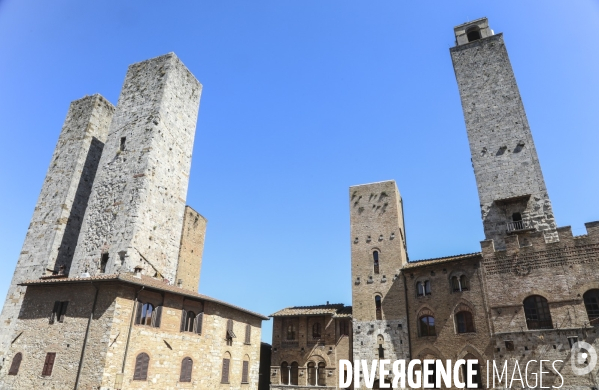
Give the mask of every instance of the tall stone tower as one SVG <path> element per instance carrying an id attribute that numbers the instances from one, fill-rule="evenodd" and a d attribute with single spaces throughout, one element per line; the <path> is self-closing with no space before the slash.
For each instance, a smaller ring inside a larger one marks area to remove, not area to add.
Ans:
<path id="1" fill-rule="evenodd" d="M 555 220 L 530 129 L 502 35 L 492 33 L 486 17 L 454 27 L 456 45 L 450 51 L 461 98 L 480 201 L 482 217 L 486 239 L 493 239 L 497 249 L 503 249 L 506 235 L 517 234 L 521 236 L 520 242 L 526 242 L 526 232 L 543 231 L 547 243 L 558 240 Z"/>
<path id="2" fill-rule="evenodd" d="M 12 340 L 12 326 L 19 313 L 25 288 L 17 284 L 29 279 L 34 279 L 66 269 L 70 266 L 88 201 L 114 110 L 112 104 L 98 94 L 72 102 L 61 132 L 48 169 L 15 270 L 0 319 L 0 352 L 5 351 L 7 346 Z"/>
<path id="3" fill-rule="evenodd" d="M 350 187 L 350 212 L 353 322 L 353 351 L 354 359 L 397 359 L 407 358 L 409 353 L 407 332 L 406 307 L 404 284 L 401 269 L 407 262 L 407 256 L 402 203 L 401 197 L 394 181 L 380 182 Z"/>
<path id="4" fill-rule="evenodd" d="M 182 238 L 186 199 L 195 131 L 202 86 L 173 52 L 166 55 L 131 65 L 127 73 L 110 128 L 97 176 L 92 189 L 70 275 L 129 272 L 138 267 L 147 275 L 163 277 L 174 283 L 176 278 L 180 244 Z"/>

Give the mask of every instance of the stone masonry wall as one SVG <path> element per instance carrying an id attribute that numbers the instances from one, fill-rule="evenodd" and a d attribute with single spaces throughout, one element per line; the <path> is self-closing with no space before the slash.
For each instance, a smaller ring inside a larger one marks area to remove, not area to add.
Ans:
<path id="1" fill-rule="evenodd" d="M 144 274 L 151 276 L 160 275 L 171 281 L 175 279 L 178 259 L 193 144 L 201 90 L 201 85 L 174 54 L 170 54 L 130 65 L 110 129 L 105 149 L 100 162 L 100 169 L 93 187 L 73 263 L 73 276 L 87 271 L 92 275 L 100 272 L 100 261 L 103 253 L 109 254 L 106 273 L 127 272 L 138 266 L 142 267 Z"/>
<path id="2" fill-rule="evenodd" d="M 93 305 L 96 289 L 90 284 L 83 284 L 74 289 L 72 285 L 46 286 L 31 286 L 27 288 L 20 316 L 16 323 L 16 339 L 10 346 L 7 357 L 7 362 L 0 373 L 0 389 L 51 389 L 62 390 L 74 387 L 87 325 Z M 87 346 L 80 384 L 82 389 L 99 388 L 103 372 L 97 368 L 104 366 L 109 333 L 113 319 L 115 295 L 103 285 L 100 290 Z M 69 301 L 64 322 L 48 323 L 55 301 Z M 41 376 L 47 352 L 57 353 L 51 377 Z M 23 356 L 18 376 L 7 375 L 11 360 L 19 351 Z"/>
<path id="3" fill-rule="evenodd" d="M 383 336 L 383 345 L 386 351 L 385 357 L 394 360 L 408 357 L 407 339 L 406 306 L 404 286 L 399 272 L 407 260 L 401 196 L 394 181 L 381 182 L 350 187 L 350 217 L 352 269 L 353 345 L 354 359 L 378 359 L 377 349 L 379 341 L 379 336 Z M 381 296 L 382 319 L 377 320 L 375 301 L 377 295 Z M 375 270 L 373 252 L 378 251 L 379 259 L 378 274 Z"/>
<path id="4" fill-rule="evenodd" d="M 290 365 L 294 362 L 298 362 L 298 387 L 293 387 L 298 389 L 309 387 L 308 382 L 307 365 L 310 361 L 315 363 L 324 362 L 326 367 L 325 386 L 329 388 L 338 388 L 338 359 L 351 359 L 351 336 L 340 335 L 339 326 L 340 321 L 351 321 L 350 317 L 337 318 L 327 315 L 320 316 L 273 317 L 273 326 L 271 372 L 270 381 L 272 390 L 286 388 L 287 383 L 281 383 L 281 363 L 286 362 Z M 314 322 L 324 323 L 321 340 L 317 342 L 311 341 L 311 330 Z M 287 321 L 295 321 L 297 332 L 297 340 L 290 341 L 286 339 L 286 327 Z"/>
<path id="5" fill-rule="evenodd" d="M 584 293 L 592 289 L 599 289 L 599 222 L 586 223 L 588 235 L 573 237 L 570 227 L 558 228 L 559 242 L 546 243 L 541 233 L 528 234 L 527 245 L 522 246 L 517 236 L 510 237 L 504 250 L 496 250 L 491 240 L 481 242 L 484 258 L 483 263 L 487 296 L 489 304 L 489 315 L 495 336 L 494 357 L 497 361 L 509 360 L 513 366 L 515 360 L 521 364 L 533 359 L 564 360 L 557 366 L 564 379 L 564 388 L 588 388 L 597 386 L 596 374 L 583 376 L 573 375 L 571 368 L 571 353 L 568 337 L 575 337 L 590 344 L 599 349 L 597 327 L 590 325 L 583 298 Z M 524 299 L 532 295 L 539 295 L 547 299 L 554 329 L 540 330 L 528 330 L 523 304 Z M 560 386 L 561 379 L 554 374 L 544 385 Z M 513 341 L 514 349 L 507 348 L 506 341 Z"/>
<path id="6" fill-rule="evenodd" d="M 57 271 L 61 265 L 69 266 L 75 249 L 84 214 L 114 109 L 111 103 L 99 95 L 92 95 L 72 102 L 62 129 L 35 208 L 15 270 L 0 319 L 0 358 L 14 335 L 13 324 L 20 310 L 25 289 L 16 285 L 28 279 L 34 279 L 52 271 Z"/>
<path id="7" fill-rule="evenodd" d="M 514 212 L 520 212 L 524 220 L 529 222 L 534 229 L 545 232 L 547 241 L 556 241 L 556 224 L 527 118 L 505 45 L 502 33 L 468 43 L 461 44 L 450 49 L 452 59 L 460 94 L 481 206 L 481 211 L 486 239 L 494 239 L 497 248 L 502 248 L 508 222 Z M 494 201 L 522 196 L 530 195 L 528 202 L 510 207 Z"/>
<path id="8" fill-rule="evenodd" d="M 203 251 L 206 231 L 207 220 L 201 215 L 190 207 L 186 205 L 178 262 L 176 278 L 175 282 L 179 287 L 191 290 L 195 292 L 199 291 L 199 286 Z"/>

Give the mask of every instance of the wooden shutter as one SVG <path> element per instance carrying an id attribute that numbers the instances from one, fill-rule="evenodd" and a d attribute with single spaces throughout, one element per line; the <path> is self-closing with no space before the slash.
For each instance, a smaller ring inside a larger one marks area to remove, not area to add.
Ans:
<path id="1" fill-rule="evenodd" d="M 201 334 L 202 333 L 203 319 L 203 312 L 202 312 L 197 315 L 195 320 L 196 322 L 195 329 L 196 327 L 196 332 L 197 334 Z"/>
<path id="2" fill-rule="evenodd" d="M 149 363 L 149 356 L 145 353 L 141 353 L 136 357 L 136 361 L 134 373 L 134 380 L 147 380 L 147 374 Z"/>
<path id="3" fill-rule="evenodd" d="M 55 301 L 54 305 L 49 321 L 50 324 L 52 324 L 55 322 L 56 316 L 60 309 L 60 301 Z"/>
<path id="4" fill-rule="evenodd" d="M 221 383 L 229 383 L 229 371 L 230 359 L 226 358 L 223 359 L 222 374 Z"/>
<path id="5" fill-rule="evenodd" d="M 69 302 L 67 301 L 62 301 L 64 302 L 60 302 L 60 307 L 59 314 L 57 314 L 58 318 L 58 322 L 62 323 L 64 320 L 66 313 L 67 307 Z"/>
<path id="6" fill-rule="evenodd" d="M 193 362 L 191 358 L 187 357 L 182 360 L 180 378 L 180 382 L 191 382 L 192 372 Z"/>
<path id="7" fill-rule="evenodd" d="M 251 325 L 247 324 L 246 325 L 245 340 L 245 344 L 250 344 L 251 340 Z"/>
<path id="8" fill-rule="evenodd" d="M 187 319 L 187 311 L 183 309 L 182 311 L 181 320 L 180 328 L 180 332 L 184 332 L 185 331 L 185 327 Z"/>
<path id="9" fill-rule="evenodd" d="M 162 310 L 162 306 L 157 306 L 153 312 L 152 315 L 152 324 L 151 322 L 152 327 L 160 328 Z"/>
<path id="10" fill-rule="evenodd" d="M 22 359 L 22 353 L 19 352 L 14 356 L 9 370 L 8 375 L 17 375 L 19 370 Z"/>
<path id="11" fill-rule="evenodd" d="M 246 383 L 250 382 L 248 380 L 249 362 L 247 361 L 243 361 L 242 372 L 242 383 Z"/>
<path id="12" fill-rule="evenodd" d="M 44 365 L 43 367 L 42 376 L 50 376 L 52 373 L 56 353 L 47 353 Z"/>
<path id="13" fill-rule="evenodd" d="M 137 301 L 136 305 L 137 305 L 136 309 L 135 324 L 138 325 L 140 324 L 141 320 L 142 308 L 143 304 L 141 301 Z"/>

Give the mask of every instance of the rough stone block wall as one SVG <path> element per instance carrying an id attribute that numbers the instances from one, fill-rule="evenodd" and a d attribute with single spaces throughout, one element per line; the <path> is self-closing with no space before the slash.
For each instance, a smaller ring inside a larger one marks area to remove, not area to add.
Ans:
<path id="1" fill-rule="evenodd" d="M 592 289 L 599 289 L 599 232 L 596 228 L 599 223 L 587 223 L 587 235 L 573 237 L 570 227 L 558 228 L 559 242 L 547 243 L 541 233 L 527 234 L 526 245 L 522 246 L 518 236 L 510 237 L 504 250 L 495 250 L 493 241 L 483 241 L 483 267 L 491 324 L 495 335 L 494 358 L 501 361 L 509 359 L 525 362 L 534 358 L 538 359 L 563 360 L 565 364 L 558 366 L 567 386 L 591 386 L 592 382 L 591 377 L 573 375 L 570 364 L 571 357 L 568 337 L 577 336 L 579 341 L 586 341 L 598 349 L 597 328 L 589 325 L 589 320 L 583 300 L 584 293 Z M 554 329 L 544 330 L 528 330 L 523 304 L 524 299 L 532 295 L 539 295 L 547 299 Z M 506 348 L 505 341 L 513 341 L 515 349 L 511 351 Z M 551 383 L 558 387 L 561 381 L 556 374 Z"/>
<path id="2" fill-rule="evenodd" d="M 339 328 L 339 321 L 352 320 L 348 318 L 336 318 L 328 316 L 317 316 L 273 317 L 273 330 L 270 381 L 272 390 L 288 388 L 286 384 L 281 383 L 281 364 L 286 361 L 289 365 L 294 362 L 298 362 L 298 386 L 293 387 L 299 389 L 315 387 L 308 385 L 307 363 L 312 362 L 316 363 L 324 362 L 326 367 L 325 388 L 338 388 L 338 360 L 343 359 L 351 359 L 351 336 L 340 335 Z M 311 342 L 313 323 L 317 321 L 323 323 L 321 342 Z M 286 325 L 292 322 L 297 328 L 297 340 L 293 341 L 286 340 Z"/>
<path id="3" fill-rule="evenodd" d="M 207 389 L 257 389 L 259 376 L 259 365 L 261 330 L 261 320 L 248 314 L 211 302 L 191 301 L 177 295 L 167 294 L 163 297 L 156 293 L 143 292 L 138 296 L 141 301 L 164 304 L 160 329 L 147 326 L 133 325 L 124 374 L 123 389 L 155 389 L 166 390 L 182 388 Z M 108 389 L 115 385 L 116 374 L 120 372 L 124 348 L 126 332 L 129 326 L 130 313 L 133 307 L 132 295 L 118 300 L 117 307 L 122 308 L 121 323 L 117 326 L 116 318 L 110 338 L 119 340 L 108 351 L 108 355 L 118 357 L 114 362 L 108 362 L 104 370 L 103 386 Z M 203 308 L 204 312 L 202 335 L 180 331 L 182 307 L 197 312 Z M 145 351 L 150 357 L 147 381 L 134 381 L 133 376 L 136 355 Z M 179 383 L 181 363 L 184 357 L 189 357 L 193 360 L 192 383 Z M 229 380 L 228 384 L 221 384 L 222 363 L 225 354 L 230 354 L 231 362 Z M 227 346 L 225 338 L 228 319 L 233 319 L 234 323 L 233 329 L 236 336 L 233 340 L 233 345 Z M 249 384 L 241 384 L 242 363 L 245 356 L 249 361 Z M 245 344 L 245 324 L 250 324 L 252 329 L 250 344 Z"/>
<path id="4" fill-rule="evenodd" d="M 372 352 L 378 347 L 377 340 L 380 331 L 384 336 L 384 346 L 390 359 L 398 359 L 407 358 L 408 348 L 400 343 L 407 340 L 405 329 L 399 330 L 399 324 L 406 325 L 406 304 L 403 283 L 400 277 L 400 270 L 407 261 L 405 234 L 401 197 L 394 180 L 350 187 L 350 217 L 352 273 L 353 338 L 353 354 L 355 359 L 373 359 L 379 357 Z M 381 321 L 376 318 L 375 295 L 381 296 Z M 378 274 L 374 265 L 374 251 L 378 251 Z"/>
<path id="5" fill-rule="evenodd" d="M 102 254 L 108 254 L 106 273 L 127 272 L 138 266 L 142 267 L 144 274 L 152 276 L 158 274 L 173 282 L 176 274 L 193 144 L 201 90 L 201 85 L 174 54 L 170 54 L 130 65 L 111 125 L 97 177 L 94 183 L 73 263 L 72 275 L 88 272 L 93 275 L 99 272 Z"/>
<path id="6" fill-rule="evenodd" d="M 538 231 L 544 231 L 548 241 L 555 241 L 557 237 L 555 220 L 525 111 L 504 42 L 502 33 L 453 47 L 450 51 L 460 94 L 481 206 L 481 211 L 486 238 L 495 240 L 496 248 L 502 248 L 507 228 L 506 223 L 511 221 L 512 212 L 521 212 L 523 220 L 530 222 L 532 227 Z M 523 205 L 499 203 L 494 201 L 522 196 L 530 194 L 530 198 Z"/>
<path id="7" fill-rule="evenodd" d="M 410 329 L 411 358 L 418 359 L 431 358 L 445 360 L 450 359 L 454 362 L 470 354 L 480 361 L 483 370 L 483 362 L 493 357 L 493 349 L 485 299 L 484 283 L 479 265 L 482 258 L 474 254 L 469 260 L 460 260 L 420 266 L 415 262 L 401 272 L 406 275 Z M 458 333 L 455 316 L 458 312 L 463 310 L 469 311 L 472 315 L 475 332 L 463 333 Z M 421 336 L 419 330 L 419 319 L 422 314 L 434 315 L 436 336 Z M 451 281 L 452 277 L 464 275 L 466 279 L 468 291 L 454 291 Z M 416 283 L 429 281 L 431 285 L 431 295 L 418 296 Z M 483 377 L 487 374 L 484 370 Z"/>
<path id="8" fill-rule="evenodd" d="M 179 287 L 191 290 L 195 292 L 199 291 L 199 286 L 203 251 L 206 231 L 207 220 L 201 215 L 190 207 L 186 206 L 178 260 L 177 273 L 175 282 Z"/>
<path id="9" fill-rule="evenodd" d="M 74 388 L 78 368 L 86 329 L 93 305 L 96 289 L 90 284 L 83 284 L 75 289 L 71 286 L 31 286 L 27 288 L 20 316 L 16 322 L 16 340 L 11 344 L 7 355 L 7 359 L 0 372 L 0 389 L 53 389 L 60 390 Z M 111 328 L 115 307 L 115 294 L 103 286 L 100 291 L 90 331 L 80 383 L 80 388 L 85 389 L 99 388 L 102 378 L 102 370 L 97 367 L 103 367 L 107 358 L 108 336 Z M 64 322 L 48 323 L 55 301 L 69 301 Z M 56 353 L 52 375 L 47 377 L 41 375 L 46 355 L 49 351 Z M 7 375 L 13 356 L 20 352 L 23 356 L 18 376 Z"/>
<path id="10" fill-rule="evenodd" d="M 99 95 L 92 95 L 72 102 L 69 109 L 47 172 L 15 270 L 0 319 L 0 358 L 14 335 L 13 324 L 20 310 L 25 288 L 16 285 L 28 279 L 34 279 L 57 270 L 62 265 L 69 267 L 77 242 L 84 214 L 114 109 L 111 103 Z"/>

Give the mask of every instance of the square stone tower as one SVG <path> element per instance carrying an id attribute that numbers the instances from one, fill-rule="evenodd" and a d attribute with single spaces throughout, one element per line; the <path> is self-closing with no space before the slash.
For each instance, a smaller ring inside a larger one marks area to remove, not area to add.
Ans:
<path id="1" fill-rule="evenodd" d="M 12 340 L 12 327 L 19 313 L 25 288 L 17 285 L 27 280 L 56 273 L 69 268 L 74 253 L 91 190 L 107 136 L 109 127 L 114 111 L 114 106 L 100 95 L 96 94 L 72 102 L 57 142 L 23 245 L 0 318 L 0 352 L 6 351 L 6 347 Z"/>
<path id="2" fill-rule="evenodd" d="M 175 284 L 183 225 L 192 151 L 202 86 L 174 53 L 130 65 L 110 128 L 97 176 L 92 189 L 70 275 L 129 272 L 139 267 L 144 275 L 164 277 Z"/>
<path id="3" fill-rule="evenodd" d="M 493 240 L 497 249 L 505 248 L 505 236 L 515 234 L 521 236 L 520 242 L 526 241 L 526 232 L 543 232 L 546 242 L 558 241 L 555 220 L 529 125 L 502 34 L 494 34 L 485 17 L 455 27 L 456 45 L 450 51 L 460 94 L 480 201 L 485 237 Z"/>
<path id="4" fill-rule="evenodd" d="M 400 359 L 408 358 L 409 352 L 407 330 L 405 290 L 401 269 L 407 262 L 407 255 L 402 200 L 394 180 L 350 187 L 350 212 L 353 322 L 353 359 Z"/>

